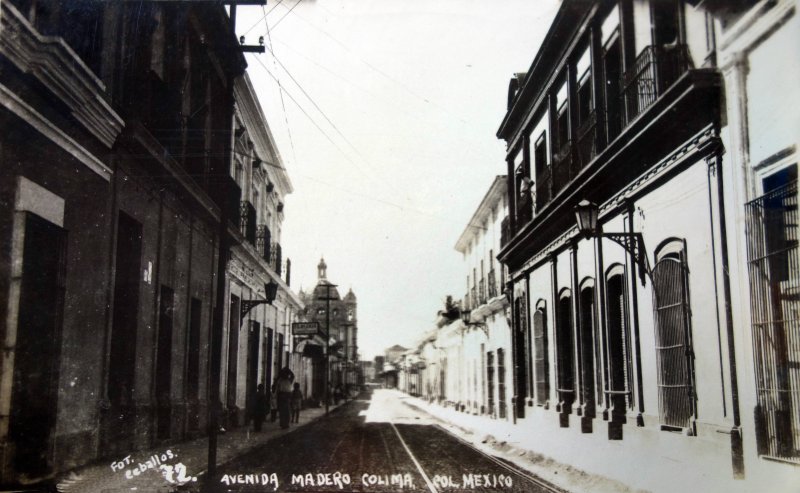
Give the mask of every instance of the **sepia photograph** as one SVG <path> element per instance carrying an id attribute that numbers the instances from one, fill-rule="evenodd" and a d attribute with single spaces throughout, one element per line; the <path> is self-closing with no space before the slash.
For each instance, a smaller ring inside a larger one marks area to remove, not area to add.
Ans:
<path id="1" fill-rule="evenodd" d="M 358 493 L 735 493 L 800 491 L 800 216 L 797 184 L 800 143 L 800 1 L 780 0 L 0 0 L 0 492 L 95 493 L 353 492 Z"/>

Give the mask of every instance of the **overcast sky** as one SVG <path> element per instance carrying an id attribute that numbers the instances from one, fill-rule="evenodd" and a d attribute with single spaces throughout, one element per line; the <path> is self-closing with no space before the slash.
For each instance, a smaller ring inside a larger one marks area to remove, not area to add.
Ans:
<path id="1" fill-rule="evenodd" d="M 465 292 L 466 268 L 454 245 L 496 175 L 505 174 L 504 145 L 494 135 L 505 113 L 508 82 L 513 73 L 527 70 L 560 2 L 556 0 L 269 0 L 267 7 L 238 7 L 237 33 L 254 45 L 263 34 L 268 53 L 248 56 L 248 70 L 295 189 L 287 199 L 282 237 L 283 254 L 292 259 L 292 288 L 309 290 L 317 283 L 316 265 L 324 255 L 330 281 L 338 285 L 342 296 L 351 287 L 358 298 L 359 350 L 368 359 L 396 343 L 409 346 L 431 327 L 448 294 L 459 300 Z"/>

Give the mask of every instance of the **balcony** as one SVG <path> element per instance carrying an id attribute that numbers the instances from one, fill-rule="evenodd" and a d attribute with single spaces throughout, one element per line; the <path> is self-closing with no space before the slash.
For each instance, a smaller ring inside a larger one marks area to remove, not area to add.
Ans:
<path id="1" fill-rule="evenodd" d="M 568 140 L 553 157 L 552 170 L 552 195 L 554 196 L 568 184 L 577 174 L 573 161 L 572 143 Z"/>
<path id="2" fill-rule="evenodd" d="M 240 230 L 246 241 L 256 246 L 256 211 L 253 205 L 248 201 L 242 201 L 239 208 L 240 212 Z"/>
<path id="3" fill-rule="evenodd" d="M 487 278 L 487 282 L 488 298 L 490 299 L 495 298 L 498 294 L 495 270 L 491 269 L 488 274 Z"/>
<path id="4" fill-rule="evenodd" d="M 269 264 L 278 275 L 279 277 L 281 274 L 281 268 L 282 258 L 281 245 L 277 242 L 273 242 L 270 247 L 270 258 L 268 262 Z"/>
<path id="5" fill-rule="evenodd" d="M 574 157 L 577 167 L 581 169 L 589 164 L 593 160 L 597 153 L 597 144 L 596 146 L 598 114 L 597 110 L 592 110 L 587 116 L 585 120 L 579 126 L 576 133 L 576 145 L 574 149 Z"/>
<path id="6" fill-rule="evenodd" d="M 501 221 L 501 228 L 500 243 L 501 249 L 508 243 L 511 238 L 510 224 L 510 220 L 508 216 Z"/>
<path id="7" fill-rule="evenodd" d="M 535 196 L 536 204 L 536 210 L 538 211 L 544 207 L 553 197 L 552 184 L 553 180 L 552 179 L 553 175 L 551 166 L 546 166 L 536 178 L 536 192 Z"/>
<path id="8" fill-rule="evenodd" d="M 622 124 L 623 129 L 648 108 L 687 71 L 691 68 L 691 62 L 687 46 L 680 44 L 671 47 L 661 47 L 649 46 L 644 49 L 635 60 L 633 67 L 622 76 L 621 112 Z"/>
<path id="9" fill-rule="evenodd" d="M 259 225 L 256 232 L 256 241 L 255 245 L 258 252 L 265 261 L 269 262 L 271 251 L 271 233 L 267 225 Z"/>

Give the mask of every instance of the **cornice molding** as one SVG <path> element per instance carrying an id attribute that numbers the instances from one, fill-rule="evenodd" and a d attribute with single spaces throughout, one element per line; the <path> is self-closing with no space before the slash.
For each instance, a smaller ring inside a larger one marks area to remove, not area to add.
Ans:
<path id="1" fill-rule="evenodd" d="M 41 35 L 35 29 L 7 0 L 0 3 L 0 52 L 25 73 L 31 74 L 66 104 L 74 118 L 107 147 L 111 148 L 124 125 L 122 118 L 114 111 L 106 100 L 105 87 L 66 42 L 59 37 Z"/>
<path id="2" fill-rule="evenodd" d="M 112 171 L 109 167 L 50 121 L 34 109 L 4 85 L 0 84 L 0 105 L 18 116 L 38 131 L 101 177 L 107 181 L 111 179 Z"/>

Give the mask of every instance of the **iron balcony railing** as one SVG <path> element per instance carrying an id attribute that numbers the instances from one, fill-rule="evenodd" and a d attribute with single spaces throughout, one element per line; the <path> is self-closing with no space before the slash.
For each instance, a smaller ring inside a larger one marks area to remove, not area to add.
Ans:
<path id="1" fill-rule="evenodd" d="M 532 190 L 528 189 L 523 189 L 523 185 L 526 181 L 527 175 L 525 168 L 524 163 L 520 163 L 515 170 L 515 177 L 517 185 L 516 217 L 518 228 L 521 228 L 531 220 L 533 216 Z M 531 182 L 527 180 L 529 184 Z"/>
<path id="2" fill-rule="evenodd" d="M 575 175 L 573 168 L 573 159 L 572 144 L 569 140 L 564 143 L 553 157 L 552 170 L 553 168 L 552 193 L 551 198 L 555 196 L 562 189 L 568 184 Z"/>
<path id="3" fill-rule="evenodd" d="M 270 249 L 270 259 L 268 263 L 279 276 L 281 275 L 282 258 L 281 245 L 277 242 L 272 242 Z"/>
<path id="4" fill-rule="evenodd" d="M 490 299 L 494 298 L 498 295 L 496 277 L 495 273 L 495 269 L 491 269 L 488 273 L 487 279 L 488 295 Z"/>
<path id="5" fill-rule="evenodd" d="M 269 262 L 271 253 L 271 233 L 267 225 L 259 225 L 256 234 L 256 249 L 259 254 L 265 261 Z"/>
<path id="6" fill-rule="evenodd" d="M 256 241 L 256 211 L 254 206 L 248 201 L 242 201 L 240 205 L 240 229 L 242 234 L 249 243 L 255 245 Z"/>
<path id="7" fill-rule="evenodd" d="M 538 211 L 546 205 L 552 198 L 554 194 L 553 191 L 553 174 L 552 167 L 546 164 L 536 178 L 536 189 L 535 202 L 536 210 Z"/>
<path id="8" fill-rule="evenodd" d="M 510 220 L 507 215 L 501 222 L 501 228 L 500 243 L 501 249 L 507 244 L 511 237 L 510 224 Z"/>
<path id="9" fill-rule="evenodd" d="M 597 122 L 598 124 L 597 110 L 592 110 L 587 116 L 585 120 L 580 124 L 577 130 L 577 136 L 574 157 L 577 167 L 579 170 L 588 165 L 596 155 L 597 151 L 596 141 L 597 133 Z"/>
<path id="10" fill-rule="evenodd" d="M 750 285 L 751 324 L 756 383 L 756 435 L 759 454 L 800 463 L 800 317 L 800 241 L 797 182 L 793 181 L 746 204 L 746 228 Z"/>
<path id="11" fill-rule="evenodd" d="M 687 45 L 678 44 L 673 46 L 665 47 L 647 46 L 636 59 L 633 66 L 622 77 L 621 113 L 622 127 L 625 127 L 655 102 L 680 76 L 691 68 L 691 63 Z"/>

